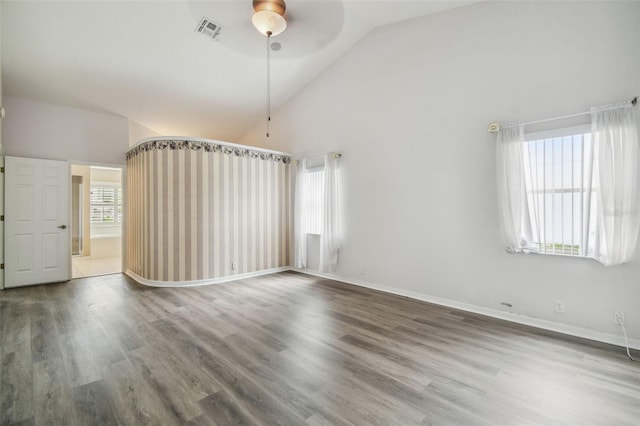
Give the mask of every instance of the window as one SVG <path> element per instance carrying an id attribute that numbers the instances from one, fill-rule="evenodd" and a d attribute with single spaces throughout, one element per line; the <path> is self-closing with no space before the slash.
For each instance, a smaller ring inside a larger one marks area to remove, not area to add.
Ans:
<path id="1" fill-rule="evenodd" d="M 591 183 L 592 170 L 590 158 L 593 154 L 590 128 L 578 127 L 525 135 L 524 150 L 524 168 L 528 207 L 528 217 L 530 221 L 533 240 L 540 253 L 573 256 L 591 256 L 593 251 L 589 247 L 595 233 L 595 221 L 588 218 L 595 211 L 596 189 Z"/>
<path id="2" fill-rule="evenodd" d="M 301 185 L 302 185 L 300 194 L 302 203 L 301 204 L 302 232 L 307 234 L 322 235 L 322 226 L 325 184 L 325 165 L 323 156 L 305 160 L 302 173 Z"/>
<path id="3" fill-rule="evenodd" d="M 305 182 L 306 186 L 304 193 L 306 195 L 304 199 L 303 207 L 306 211 L 306 220 L 304 232 L 308 234 L 314 234 L 318 235 L 322 234 L 322 210 L 324 195 L 324 168 L 316 168 L 307 171 L 307 178 Z"/>
<path id="4" fill-rule="evenodd" d="M 90 223 L 110 224 L 121 223 L 123 214 L 122 203 L 122 190 L 115 185 L 106 183 L 92 183 L 90 190 Z"/>
<path id="5" fill-rule="evenodd" d="M 318 264 L 317 269 L 321 272 L 329 272 L 335 270 L 337 264 L 340 245 L 339 198 L 338 187 L 339 189 L 338 160 L 341 154 L 331 153 L 320 156 L 304 159 L 297 164 L 295 184 L 294 233 L 294 263 L 297 268 L 307 268 L 307 245 L 311 242 L 317 250 L 318 258 Z"/>
<path id="6" fill-rule="evenodd" d="M 525 137 L 523 131 L 525 124 L 513 123 L 499 128 L 496 147 L 497 183 L 500 216 L 506 252 L 523 253 L 535 252 L 592 258 L 606 266 L 617 265 L 630 261 L 633 257 L 640 228 L 640 168 L 636 116 L 632 100 L 619 103 L 591 108 L 591 129 L 566 129 L 544 134 L 530 134 Z"/>

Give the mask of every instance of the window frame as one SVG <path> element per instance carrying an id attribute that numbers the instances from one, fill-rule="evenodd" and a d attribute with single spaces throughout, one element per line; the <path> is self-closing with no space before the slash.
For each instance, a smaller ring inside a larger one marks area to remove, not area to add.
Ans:
<path id="1" fill-rule="evenodd" d="M 592 129 L 590 124 L 584 124 L 530 132 L 524 132 L 523 152 L 527 151 L 528 144 L 535 141 L 560 138 L 581 135 L 592 135 Z M 531 252 L 535 254 L 553 256 L 558 256 L 566 258 L 594 259 L 593 254 L 589 254 L 589 247 L 583 253 L 580 246 L 581 242 L 580 240 L 578 246 L 578 254 L 562 253 L 554 251 L 550 252 L 540 250 Z M 534 229 L 535 224 L 533 218 L 529 218 L 532 229 L 532 236 L 536 245 L 540 248 L 544 245 L 558 245 L 554 241 L 549 243 L 537 241 Z M 531 215 L 529 197 L 534 191 L 527 184 L 527 178 L 525 174 L 525 186 L 529 215 Z M 567 188 L 571 193 L 580 192 L 580 188 L 575 187 Z M 592 187 L 591 194 L 593 201 L 597 188 Z M 584 204 L 580 208 L 580 213 L 584 216 Z M 556 194 L 557 189 L 553 188 L 550 193 Z M 561 221 L 564 223 L 566 216 L 561 216 Z M 525 169 L 531 166 L 525 161 Z M 560 191 L 565 192 L 565 188 L 561 186 Z M 530 158 L 528 151 L 525 158 Z M 573 217 L 570 222 L 573 223 Z M 580 232 L 579 237 L 583 235 Z M 566 245 L 562 244 L 563 248 Z"/>
<path id="2" fill-rule="evenodd" d="M 104 226 L 108 226 L 121 225 L 123 222 L 124 208 L 123 189 L 120 183 L 116 182 L 90 181 L 89 190 L 89 221 L 90 225 L 99 227 Z M 94 188 L 99 189 L 112 188 L 114 191 L 113 203 L 94 203 L 92 199 L 92 192 Z M 92 209 L 95 207 L 113 207 L 114 215 L 114 221 L 94 221 Z"/>

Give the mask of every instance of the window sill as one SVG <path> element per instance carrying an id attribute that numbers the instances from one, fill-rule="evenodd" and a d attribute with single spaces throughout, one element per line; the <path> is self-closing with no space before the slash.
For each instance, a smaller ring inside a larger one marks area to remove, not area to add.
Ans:
<path id="1" fill-rule="evenodd" d="M 573 258 L 577 259 L 594 260 L 596 259 L 590 256 L 575 255 L 571 255 L 555 253 L 532 252 L 531 252 L 529 254 L 544 256 L 560 257 L 565 258 Z"/>
<path id="2" fill-rule="evenodd" d="M 121 238 L 121 235 L 119 234 L 94 234 L 96 235 L 91 235 L 90 239 L 92 240 L 97 239 L 119 238 Z"/>

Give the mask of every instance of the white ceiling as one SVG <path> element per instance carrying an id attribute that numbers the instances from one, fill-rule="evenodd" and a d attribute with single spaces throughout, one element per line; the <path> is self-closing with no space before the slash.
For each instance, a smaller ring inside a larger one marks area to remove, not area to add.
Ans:
<path id="1" fill-rule="evenodd" d="M 110 112 L 138 122 L 161 134 L 193 136 L 236 141 L 266 116 L 266 40 L 251 26 L 252 0 L 210 1 L 1 1 L 1 16 L 3 91 L 6 96 L 23 97 L 70 106 Z M 288 29 L 271 40 L 282 44 L 281 51 L 272 51 L 272 109 L 276 109 L 308 83 L 359 40 L 376 27 L 461 6 L 473 1 L 429 1 L 287 0 Z M 203 15 L 224 27 L 220 41 L 214 41 L 194 31 Z"/>

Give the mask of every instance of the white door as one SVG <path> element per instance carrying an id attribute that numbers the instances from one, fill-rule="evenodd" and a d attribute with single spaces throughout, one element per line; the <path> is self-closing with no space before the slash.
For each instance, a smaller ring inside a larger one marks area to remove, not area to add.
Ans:
<path id="1" fill-rule="evenodd" d="M 70 184 L 69 164 L 64 161 L 46 160 L 6 156 L 5 161 L 5 287 L 15 287 L 34 284 L 65 281 L 70 279 L 69 198 Z"/>

